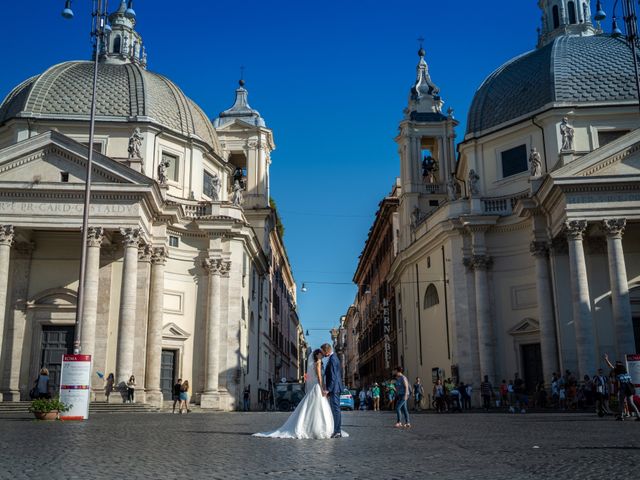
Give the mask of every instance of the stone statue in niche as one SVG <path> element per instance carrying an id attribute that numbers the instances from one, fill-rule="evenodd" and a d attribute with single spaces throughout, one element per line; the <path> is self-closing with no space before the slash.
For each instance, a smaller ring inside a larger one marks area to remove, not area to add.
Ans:
<path id="1" fill-rule="evenodd" d="M 570 125 L 567 117 L 564 117 L 560 125 L 560 130 L 562 138 L 562 151 L 574 151 L 574 136 L 575 132 L 574 128 Z"/>
<path id="2" fill-rule="evenodd" d="M 476 173 L 474 169 L 470 169 L 468 178 L 469 188 L 469 192 L 472 197 L 476 196 L 480 193 L 479 188 L 479 182 L 480 178 L 478 174 Z"/>
<path id="3" fill-rule="evenodd" d="M 211 195 L 212 201 L 220 201 L 220 193 L 222 185 L 221 179 L 215 171 L 212 175 L 210 182 L 211 191 Z"/>
<path id="4" fill-rule="evenodd" d="M 447 186 L 447 190 L 448 196 L 449 201 L 455 201 L 457 198 L 457 183 L 453 174 L 452 174 L 449 179 L 446 186 Z"/>
<path id="5" fill-rule="evenodd" d="M 530 167 L 530 174 L 532 178 L 538 178 L 542 175 L 542 171 L 541 156 L 535 147 L 532 147 L 530 153 L 529 159 Z"/>
<path id="6" fill-rule="evenodd" d="M 128 159 L 138 158 L 136 159 L 142 158 L 141 151 L 142 144 L 143 140 L 143 136 L 140 129 L 137 126 L 129 139 L 128 148 Z"/>
<path id="7" fill-rule="evenodd" d="M 165 160 L 161 159 L 157 170 L 158 182 L 162 185 L 166 185 L 168 180 L 167 174 L 167 170 L 169 166 L 169 162 Z"/>
<path id="8" fill-rule="evenodd" d="M 241 206 L 243 202 L 243 188 L 240 181 L 238 180 L 234 180 L 233 188 L 232 193 L 232 204 L 237 207 L 241 207 Z"/>

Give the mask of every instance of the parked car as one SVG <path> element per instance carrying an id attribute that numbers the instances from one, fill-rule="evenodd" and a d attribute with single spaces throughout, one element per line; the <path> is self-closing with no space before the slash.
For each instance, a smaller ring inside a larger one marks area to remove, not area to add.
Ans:
<path id="1" fill-rule="evenodd" d="M 351 391 L 347 389 L 344 389 L 341 394 L 340 399 L 340 405 L 341 409 L 354 410 L 354 397 Z"/>
<path id="2" fill-rule="evenodd" d="M 281 411 L 291 411 L 295 409 L 304 396 L 304 383 L 277 383 L 275 386 L 275 402 L 276 410 Z"/>

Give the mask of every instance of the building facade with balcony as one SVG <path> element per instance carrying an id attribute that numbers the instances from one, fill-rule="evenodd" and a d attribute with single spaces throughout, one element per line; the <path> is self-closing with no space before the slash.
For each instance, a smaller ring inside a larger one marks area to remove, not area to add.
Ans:
<path id="1" fill-rule="evenodd" d="M 477 91 L 469 113 L 466 133 L 456 156 L 453 112 L 442 113 L 443 100 L 429 75 L 422 48 L 417 75 L 397 140 L 401 155 L 400 250 L 389 275 L 389 285 L 395 290 L 397 315 L 401 327 L 400 350 L 408 375 L 432 379 L 441 375 L 477 385 L 486 374 L 494 384 L 519 372 L 531 391 L 539 381 L 550 382 L 552 373 L 569 369 L 580 377 L 595 374 L 606 351 L 620 359 L 640 348 L 640 137 L 633 57 L 623 40 L 600 32 L 591 21 L 589 2 L 576 10 L 576 2 L 557 0 L 538 2 L 544 17 L 537 48 L 506 63 L 489 76 Z"/>
<path id="2" fill-rule="evenodd" d="M 53 393 L 58 386 L 62 354 L 73 350 L 81 242 L 88 244 L 87 276 L 81 335 L 82 353 L 93 355 L 92 399 L 104 400 L 104 383 L 96 373 L 114 373 L 119 386 L 136 376 L 136 401 L 159 405 L 171 396 L 171 388 L 178 377 L 190 382 L 192 400 L 206 408 L 231 410 L 239 407 L 246 385 L 256 396 L 260 385 L 259 325 L 271 325 L 272 257 L 271 235 L 277 219 L 269 203 L 269 164 L 275 146 L 272 133 L 258 112 L 249 107 L 244 81 L 238 86 L 234 105 L 213 121 L 169 79 L 149 71 L 135 19 L 126 17 L 124 0 L 110 18 L 113 30 L 99 58 L 96 122 L 93 159 L 92 201 L 89 230 L 80 235 L 89 147 L 88 140 L 93 62 L 77 61 L 58 64 L 22 83 L 8 94 L 0 106 L 0 387 L 4 401 L 25 400 L 41 367 L 49 368 Z"/>
<path id="3" fill-rule="evenodd" d="M 388 282 L 388 276 L 398 250 L 398 231 L 400 227 L 398 208 L 399 204 L 400 186 L 397 182 L 391 193 L 381 201 L 352 281 L 358 285 L 357 295 L 345 318 L 345 327 L 356 351 L 351 356 L 357 360 L 357 378 L 359 387 L 366 388 L 376 382 L 381 382 L 391 378 L 393 368 L 402 362 L 401 354 L 398 350 L 397 340 L 399 333 L 396 317 L 396 301 L 395 290 Z"/>

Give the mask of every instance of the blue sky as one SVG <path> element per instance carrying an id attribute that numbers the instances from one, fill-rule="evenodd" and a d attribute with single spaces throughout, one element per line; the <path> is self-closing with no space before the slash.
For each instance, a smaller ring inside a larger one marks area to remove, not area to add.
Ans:
<path id="1" fill-rule="evenodd" d="M 322 285 L 309 282 L 350 282 L 380 199 L 389 192 L 400 167 L 394 138 L 417 66 L 417 38 L 422 36 L 432 77 L 461 123 L 458 139 L 463 137 L 466 113 L 476 89 L 487 75 L 509 58 L 534 48 L 540 15 L 536 0 L 454 1 L 302 1 L 278 0 L 270 2 L 251 0 L 245 2 L 137 0 L 138 27 L 149 53 L 149 69 L 172 79 L 213 118 L 232 103 L 241 65 L 244 65 L 250 104 L 259 110 L 274 133 L 277 148 L 272 157 L 272 194 L 277 203 L 286 228 L 285 240 L 298 285 L 308 281 L 308 293 L 299 293 L 299 308 L 304 327 L 310 330 L 313 347 L 330 338 L 326 331 L 336 324 L 353 300 L 356 288 L 346 285 Z M 0 97 L 4 97 L 14 85 L 60 61 L 90 58 L 89 27 L 90 0 L 74 0 L 75 20 L 65 21 L 60 15 L 64 0 L 4 1 L 0 25 L 5 43 L 0 80 Z M 110 7 L 115 10 L 120 0 L 110 0 Z"/>

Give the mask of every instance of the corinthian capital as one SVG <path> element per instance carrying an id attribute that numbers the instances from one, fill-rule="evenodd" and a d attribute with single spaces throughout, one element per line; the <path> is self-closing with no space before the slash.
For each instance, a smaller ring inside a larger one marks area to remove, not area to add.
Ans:
<path id="1" fill-rule="evenodd" d="M 14 227 L 11 225 L 0 225 L 0 245 L 6 245 L 11 246 L 13 242 L 14 238 Z"/>
<path id="2" fill-rule="evenodd" d="M 618 218 L 614 219 L 603 219 L 602 226 L 608 237 L 621 238 L 625 228 L 626 224 L 626 219 L 622 218 Z"/>
<path id="3" fill-rule="evenodd" d="M 167 259 L 168 253 L 166 247 L 153 247 L 151 255 L 151 263 L 155 265 L 165 265 Z"/>
<path id="4" fill-rule="evenodd" d="M 538 257 L 545 257 L 548 255 L 549 251 L 548 243 L 543 241 L 533 241 L 530 245 L 530 251 L 533 256 Z"/>
<path id="5" fill-rule="evenodd" d="M 474 255 L 471 260 L 472 266 L 475 270 L 488 270 L 492 266 L 493 262 L 492 256 L 484 255 Z"/>
<path id="6" fill-rule="evenodd" d="M 569 220 L 565 222 L 565 229 L 567 236 L 569 240 L 582 240 L 587 227 L 587 220 Z"/>
<path id="7" fill-rule="evenodd" d="M 209 275 L 221 275 L 223 267 L 223 262 L 222 258 L 216 257 L 211 258 L 207 258 L 203 260 L 203 268 L 207 271 Z"/>
<path id="8" fill-rule="evenodd" d="M 225 277 L 228 277 L 230 273 L 232 262 L 230 261 L 223 261 L 222 264 L 221 271 L 221 275 Z"/>
<path id="9" fill-rule="evenodd" d="M 132 247 L 137 248 L 139 245 L 141 240 L 140 233 L 140 228 L 121 228 L 120 233 L 122 234 L 123 240 L 122 240 L 125 247 Z"/>
<path id="10" fill-rule="evenodd" d="M 90 247 L 100 247 L 102 243 L 104 236 L 104 229 L 101 227 L 89 227 L 87 231 L 87 245 Z"/>
<path id="11" fill-rule="evenodd" d="M 138 257 L 139 261 L 144 262 L 149 262 L 151 261 L 152 249 L 151 245 L 150 245 L 146 243 L 142 244 L 139 244 L 138 249 Z"/>

